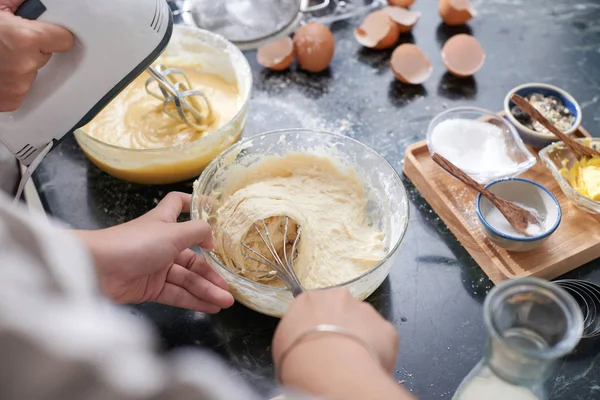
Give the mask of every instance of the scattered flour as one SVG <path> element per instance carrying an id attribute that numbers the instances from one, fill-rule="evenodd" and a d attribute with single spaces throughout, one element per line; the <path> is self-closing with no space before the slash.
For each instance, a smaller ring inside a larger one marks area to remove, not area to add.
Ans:
<path id="1" fill-rule="evenodd" d="M 327 118 L 314 101 L 299 94 L 289 94 L 280 98 L 258 93 L 253 97 L 247 123 L 246 131 L 252 136 L 265 131 L 294 128 L 301 128 L 332 132 L 352 136 L 358 121 L 350 115 L 337 119 Z M 270 129 L 264 129 L 267 125 Z"/>

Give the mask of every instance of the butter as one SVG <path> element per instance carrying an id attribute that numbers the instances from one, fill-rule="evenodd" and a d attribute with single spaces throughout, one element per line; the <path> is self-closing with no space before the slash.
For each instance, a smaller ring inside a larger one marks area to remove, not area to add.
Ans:
<path id="1" fill-rule="evenodd" d="M 565 166 L 561 169 L 561 173 L 569 183 L 573 189 L 583 196 L 593 200 L 600 201 L 600 157 L 595 156 L 591 158 L 584 158 L 579 161 L 576 161 L 570 169 Z"/>

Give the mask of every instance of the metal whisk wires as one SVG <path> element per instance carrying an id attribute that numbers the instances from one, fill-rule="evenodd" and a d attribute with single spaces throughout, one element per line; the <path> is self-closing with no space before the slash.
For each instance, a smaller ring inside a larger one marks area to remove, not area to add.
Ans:
<path id="1" fill-rule="evenodd" d="M 163 102 L 163 112 L 172 118 L 181 120 L 195 130 L 204 131 L 212 121 L 213 117 L 212 109 L 209 101 L 207 97 L 202 91 L 192 89 L 190 82 L 184 71 L 176 68 L 166 68 L 160 64 L 155 67 L 151 66 L 147 68 L 147 72 L 152 76 L 146 80 L 145 86 L 146 92 L 150 95 Z M 153 85 L 155 82 L 158 90 Z"/>
<path id="2" fill-rule="evenodd" d="M 297 257 L 297 248 L 301 233 L 301 227 L 298 227 L 296 236 L 293 242 L 290 254 L 287 251 L 287 242 L 289 222 L 289 217 L 285 217 L 283 244 L 283 257 L 280 257 L 274 244 L 264 219 L 259 222 L 255 222 L 253 226 L 268 250 L 271 257 L 261 254 L 243 242 L 241 244 L 248 252 L 243 254 L 245 258 L 256 262 L 272 269 L 277 277 L 279 277 L 292 293 L 294 298 L 304 291 L 304 290 L 294 270 L 294 262 Z"/>

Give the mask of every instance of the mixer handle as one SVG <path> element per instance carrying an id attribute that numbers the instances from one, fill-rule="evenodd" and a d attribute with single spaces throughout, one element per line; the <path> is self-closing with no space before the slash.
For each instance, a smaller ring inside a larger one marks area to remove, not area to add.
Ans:
<path id="1" fill-rule="evenodd" d="M 29 20 L 35 20 L 39 18 L 46 10 L 46 6 L 39 0 L 25 0 L 17 9 L 15 12 L 15 15 Z"/>

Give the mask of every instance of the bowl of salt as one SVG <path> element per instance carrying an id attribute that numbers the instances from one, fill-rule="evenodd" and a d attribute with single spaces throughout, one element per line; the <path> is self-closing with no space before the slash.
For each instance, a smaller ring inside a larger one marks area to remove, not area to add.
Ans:
<path id="1" fill-rule="evenodd" d="M 498 246 L 511 251 L 518 252 L 529 251 L 539 246 L 549 238 L 556 230 L 560 224 L 562 216 L 561 208 L 559 202 L 551 192 L 541 185 L 530 180 L 519 178 L 505 178 L 488 184 L 486 188 L 501 198 L 514 203 L 532 213 L 540 221 L 540 225 L 531 225 L 527 227 L 527 236 L 517 232 L 495 206 L 486 198 L 479 194 L 476 199 L 476 212 L 484 233 L 490 241 Z"/>
<path id="2" fill-rule="evenodd" d="M 427 140 L 428 148 L 431 154 L 436 153 L 440 154 L 462 170 L 479 183 L 485 184 L 498 179 L 518 176 L 532 167 L 537 161 L 536 157 L 528 150 L 515 128 L 508 121 L 492 112 L 484 109 L 473 107 L 460 107 L 447 110 L 434 118 L 430 123 L 427 134 Z"/>

